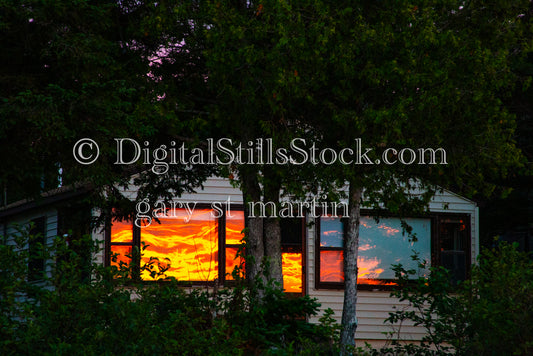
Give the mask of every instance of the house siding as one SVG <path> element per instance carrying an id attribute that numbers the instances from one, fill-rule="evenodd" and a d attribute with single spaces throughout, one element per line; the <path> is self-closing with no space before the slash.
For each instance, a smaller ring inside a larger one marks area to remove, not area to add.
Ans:
<path id="1" fill-rule="evenodd" d="M 390 296 L 390 291 L 375 290 L 358 290 L 357 308 L 358 326 L 355 339 L 373 344 L 381 344 L 386 340 L 390 339 L 390 333 L 395 333 L 395 337 L 399 337 L 403 340 L 421 340 L 425 333 L 424 327 L 416 326 L 407 321 L 399 325 L 385 325 L 384 320 L 393 312 L 399 309 L 409 309 L 408 304 Z M 315 289 L 315 231 L 312 219 L 308 218 L 306 231 L 305 262 L 306 279 L 304 283 L 306 292 L 310 296 L 317 299 L 321 306 L 319 315 L 310 318 L 310 322 L 317 323 L 320 317 L 326 309 L 331 308 L 334 312 L 333 317 L 340 323 L 343 306 L 343 290 L 327 289 Z M 478 211 L 475 203 L 445 190 L 436 194 L 429 205 L 429 211 L 436 213 L 458 213 L 470 215 L 471 240 L 471 260 L 475 261 L 479 250 L 478 241 Z M 195 202 L 199 204 L 210 204 L 215 201 L 224 202 L 229 198 L 232 204 L 242 204 L 242 193 L 231 185 L 227 179 L 213 177 L 207 180 L 201 188 L 197 189 L 196 193 L 183 195 L 177 200 Z M 128 191 L 126 196 L 135 197 L 135 191 Z M 103 240 L 103 235 L 99 234 L 98 238 Z"/>
<path id="2" fill-rule="evenodd" d="M 20 229 L 24 230 L 29 226 L 29 222 L 38 218 L 45 217 L 45 243 L 48 247 L 52 246 L 57 235 L 58 227 L 58 214 L 56 209 L 52 208 L 45 209 L 38 209 L 30 211 L 29 214 L 19 215 L 12 219 L 3 222 L 0 226 L 0 233 L 3 237 L 6 244 L 9 245 L 16 245 L 15 238 L 16 236 L 20 235 Z M 49 275 L 51 272 L 51 267 L 50 263 L 45 263 L 45 270 Z M 27 244 L 21 248 L 24 249 L 28 249 L 28 244 Z"/>
<path id="3" fill-rule="evenodd" d="M 57 236 L 58 222 L 58 217 L 57 210 L 52 208 L 47 209 L 37 210 L 23 216 L 19 216 L 0 225 L 0 233 L 6 237 L 6 244 L 15 244 L 14 237 L 19 234 L 19 228 L 24 228 L 28 226 L 29 222 L 36 219 L 44 216 L 46 218 L 45 227 L 46 234 L 45 234 L 47 246 L 51 246 L 55 237 Z"/>
<path id="4" fill-rule="evenodd" d="M 378 344 L 390 338 L 389 333 L 400 331 L 399 337 L 404 340 L 420 340 L 425 334 L 425 329 L 408 322 L 396 326 L 385 325 L 384 320 L 393 312 L 399 308 L 409 308 L 408 304 L 390 296 L 388 291 L 376 290 L 359 290 L 358 295 L 357 306 L 358 326 L 356 334 L 356 340 Z M 315 324 L 326 309 L 331 308 L 334 312 L 334 317 L 340 322 L 343 305 L 343 290 L 327 289 L 317 289 L 315 283 L 315 265 L 316 261 L 315 250 L 315 226 L 308 217 L 305 238 L 305 293 L 318 300 L 321 305 L 319 316 L 309 318 Z M 429 205 L 430 212 L 439 213 L 458 213 L 470 215 L 471 242 L 471 260 L 474 262 L 479 251 L 478 210 L 474 203 L 448 191 L 444 191 L 437 194 Z M 227 179 L 213 177 L 208 180 L 192 194 L 187 193 L 175 199 L 186 202 L 195 202 L 199 204 L 210 204 L 214 202 L 226 202 L 229 198 L 232 204 L 243 205 L 242 194 L 239 189 L 233 187 Z M 22 224 L 41 216 L 46 216 L 46 240 L 49 245 L 57 234 L 58 216 L 57 210 L 50 208 L 39 210 L 35 209 L 8 220 L 4 220 L 0 226 L 0 234 L 5 232 L 9 235 L 15 232 L 15 223 Z M 94 239 L 102 242 L 102 250 L 94 256 L 96 263 L 105 263 L 104 243 L 105 239 L 105 229 L 100 227 L 94 229 L 92 233 Z M 124 196 L 133 199 L 137 193 L 133 190 L 126 190 Z M 94 208 L 91 215 L 96 216 L 101 212 Z M 7 243 L 14 243 L 11 238 Z"/>
<path id="5" fill-rule="evenodd" d="M 406 301 L 400 301 L 396 298 L 390 296 L 390 292 L 377 290 L 358 290 L 357 309 L 358 327 L 356 333 L 356 340 L 362 342 L 368 342 L 373 345 L 382 345 L 383 341 L 391 339 L 390 333 L 394 333 L 394 338 L 417 341 L 422 339 L 425 334 L 424 328 L 420 326 L 415 326 L 410 322 L 406 321 L 401 324 L 393 325 L 384 324 L 384 320 L 393 312 L 400 309 L 410 310 Z M 317 322 L 326 309 L 331 308 L 334 313 L 333 317 L 340 323 L 343 306 L 343 290 L 325 289 L 315 289 L 315 266 L 316 262 L 315 249 L 315 242 L 316 236 L 314 226 L 308 223 L 307 236 L 307 276 L 306 285 L 308 286 L 307 295 L 316 298 L 321 305 L 319 315 L 311 318 L 310 322 Z M 429 206 L 430 211 L 436 213 L 461 213 L 470 215 L 472 261 L 474 262 L 479 250 L 478 241 L 478 210 L 475 203 L 447 191 L 443 191 L 434 197 Z"/>

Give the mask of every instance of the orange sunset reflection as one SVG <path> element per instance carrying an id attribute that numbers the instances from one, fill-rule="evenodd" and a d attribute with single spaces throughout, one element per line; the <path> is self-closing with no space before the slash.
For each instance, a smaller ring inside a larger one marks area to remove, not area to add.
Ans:
<path id="1" fill-rule="evenodd" d="M 125 220 L 121 221 L 122 222 L 117 221 L 113 221 L 111 228 L 111 243 L 131 243 L 133 234 L 132 231 L 132 223 Z"/>
<path id="2" fill-rule="evenodd" d="M 343 265 L 343 251 L 334 250 L 336 251 L 322 251 L 320 254 L 320 280 L 324 282 L 344 282 Z"/>
<path id="3" fill-rule="evenodd" d="M 244 229 L 244 211 L 231 211 L 226 217 L 226 244 L 241 244 L 241 241 L 244 236 L 242 232 Z"/>
<path id="4" fill-rule="evenodd" d="M 244 236 L 243 232 L 245 223 L 244 220 L 244 211 L 230 211 L 225 218 L 225 222 L 226 244 L 231 245 L 240 245 Z M 238 247 L 234 246 L 226 248 L 225 260 L 226 262 L 225 266 L 226 280 L 233 280 L 232 273 L 235 267 L 241 265 L 243 261 L 241 257 L 237 257 Z"/>
<path id="5" fill-rule="evenodd" d="M 237 257 L 238 248 L 234 247 L 229 247 L 227 248 L 226 249 L 226 280 L 233 280 L 232 272 L 234 271 L 234 268 L 239 266 L 243 262 L 241 257 Z M 242 273 L 244 274 L 244 267 Z"/>
<path id="6" fill-rule="evenodd" d="M 216 219 L 211 215 L 211 209 L 196 209 L 187 223 L 186 219 L 188 216 L 184 209 L 178 209 L 170 216 L 176 216 L 171 219 L 160 218 L 161 224 L 153 223 L 149 226 L 141 228 L 142 240 L 148 247 L 144 251 L 142 263 L 148 262 L 151 257 L 156 258 L 163 264 L 170 263 L 170 268 L 165 272 L 166 276 L 175 278 L 184 281 L 212 281 L 218 277 L 218 262 L 217 258 L 218 246 L 218 228 Z M 150 279 L 148 271 L 143 271 L 142 279 Z"/>
<path id="7" fill-rule="evenodd" d="M 383 223 L 379 225 L 378 224 L 378 229 L 383 229 L 386 235 L 387 236 L 393 236 L 400 232 L 400 230 L 389 226 L 384 223 Z"/>
<path id="8" fill-rule="evenodd" d="M 321 251 L 320 256 L 320 281 L 325 282 L 334 282 L 341 283 L 344 281 L 343 264 L 343 251 L 335 250 L 331 251 Z M 384 272 L 384 269 L 379 267 L 381 261 L 377 258 L 367 258 L 359 256 L 357 260 L 358 272 L 358 283 L 367 284 L 389 284 L 379 280 L 378 281 L 380 274 Z"/>
<path id="9" fill-rule="evenodd" d="M 146 246 L 141 261 L 141 266 L 149 262 L 151 258 L 157 259 L 162 266 L 170 265 L 169 269 L 165 271 L 165 277 L 173 277 L 180 281 L 213 281 L 217 279 L 223 280 L 224 276 L 218 276 L 219 260 L 219 253 L 223 254 L 225 262 L 224 267 L 226 275 L 225 280 L 233 280 L 231 274 L 235 267 L 243 264 L 242 257 L 237 257 L 238 249 L 242 242 L 244 226 L 244 211 L 233 211 L 221 220 L 225 225 L 225 246 L 219 246 L 219 237 L 218 220 L 213 215 L 211 209 L 195 209 L 190 216 L 185 209 L 168 210 L 165 215 L 159 218 L 160 222 L 152 221 L 151 225 L 140 227 L 141 241 Z M 302 293 L 302 252 L 283 252 L 282 257 L 283 280 L 286 292 Z M 119 254 L 118 261 L 130 262 L 125 255 L 131 253 L 133 242 L 132 225 L 128 222 L 114 222 L 111 229 L 111 252 Z M 141 271 L 141 279 L 151 280 L 150 271 Z M 118 265 L 118 262 L 112 264 Z"/>
<path id="10" fill-rule="evenodd" d="M 127 246 L 115 245 L 116 246 L 111 246 L 111 253 L 113 254 L 117 254 L 116 259 L 116 261 L 111 260 L 111 265 L 113 266 L 117 266 L 117 269 L 120 265 L 120 262 L 122 262 L 128 265 L 130 265 L 129 264 L 131 260 L 128 256 L 127 258 L 126 255 L 130 255 L 132 247 L 131 246 Z"/>
<path id="11" fill-rule="evenodd" d="M 302 253 L 282 253 L 282 262 L 283 284 L 285 292 L 296 293 L 302 293 Z"/>

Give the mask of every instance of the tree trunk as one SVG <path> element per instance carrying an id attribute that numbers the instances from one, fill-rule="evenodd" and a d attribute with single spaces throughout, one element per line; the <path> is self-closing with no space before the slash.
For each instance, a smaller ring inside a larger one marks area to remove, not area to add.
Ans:
<path id="1" fill-rule="evenodd" d="M 280 221 L 276 218 L 267 218 L 264 223 L 265 237 L 265 254 L 268 258 L 269 266 L 268 277 L 273 281 L 278 283 L 283 289 L 282 265 Z"/>
<path id="2" fill-rule="evenodd" d="M 362 194 L 362 189 L 352 182 L 350 182 L 349 193 L 349 214 L 347 230 L 344 246 L 344 276 L 345 282 L 343 310 L 342 318 L 341 345 L 341 355 L 350 354 L 347 350 L 347 346 L 355 346 L 355 333 L 358 324 L 356 314 L 357 288 L 357 274 L 358 270 L 357 265 L 359 238 L 360 212 L 360 205 Z"/>
<path id="3" fill-rule="evenodd" d="M 263 231 L 263 219 L 254 214 L 250 214 L 248 202 L 260 201 L 261 197 L 261 193 L 255 172 L 240 172 L 242 185 L 245 217 L 247 223 L 246 246 L 246 263 L 245 267 L 246 273 L 246 278 L 250 285 L 254 284 L 258 278 L 263 278 L 261 271 L 261 266 L 264 256 Z"/>
<path id="4" fill-rule="evenodd" d="M 268 259 L 269 267 L 267 274 L 268 278 L 277 283 L 283 288 L 282 264 L 281 243 L 281 234 L 280 221 L 277 215 L 279 212 L 279 199 L 281 187 L 280 180 L 276 173 L 269 165 L 264 168 L 264 190 L 265 204 L 271 202 L 275 204 L 276 211 L 267 211 L 267 217 L 264 221 L 264 235 L 265 255 Z M 267 206 L 269 210 L 270 205 Z"/>

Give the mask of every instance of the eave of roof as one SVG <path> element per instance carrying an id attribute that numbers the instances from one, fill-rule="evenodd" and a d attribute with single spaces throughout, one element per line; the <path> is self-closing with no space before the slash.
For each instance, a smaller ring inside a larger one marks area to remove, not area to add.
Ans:
<path id="1" fill-rule="evenodd" d="M 30 198 L 17 201 L 2 207 L 0 207 L 0 219 L 2 219 L 24 212 L 31 209 L 43 207 L 52 204 L 80 196 L 87 193 L 93 189 L 90 183 L 80 183 L 72 185 L 60 187 L 43 193 L 37 198 Z"/>

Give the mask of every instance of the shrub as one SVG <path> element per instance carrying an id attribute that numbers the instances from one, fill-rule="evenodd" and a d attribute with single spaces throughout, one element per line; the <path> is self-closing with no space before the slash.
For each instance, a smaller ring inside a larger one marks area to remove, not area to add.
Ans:
<path id="1" fill-rule="evenodd" d="M 333 354 L 336 349 L 335 338 L 337 328 L 328 313 L 320 326 L 306 323 L 306 317 L 317 313 L 319 304 L 309 297 L 291 298 L 270 282 L 267 286 L 248 286 L 237 278 L 235 287 L 221 290 L 205 289 L 185 289 L 175 280 L 144 283 L 131 277 L 139 274 L 139 270 L 124 264 L 108 267 L 92 263 L 88 257 L 99 248 L 88 236 L 67 244 L 59 237 L 50 249 L 42 246 L 43 256 L 49 261 L 48 272 L 38 281 L 28 282 L 28 263 L 27 242 L 31 237 L 26 229 L 10 240 L 17 244 L 0 244 L 0 259 L 3 263 L 0 272 L 0 355 L 141 355 L 154 354 L 177 355 L 224 355 L 267 354 L 275 355 L 302 354 Z M 141 267 L 155 271 L 154 276 L 160 276 L 168 266 L 160 266 L 158 261 L 150 261 L 148 266 Z M 256 288 L 262 288 L 263 298 L 258 302 Z"/>
<path id="2" fill-rule="evenodd" d="M 397 342 L 393 342 L 393 347 L 375 352 L 398 354 L 402 352 L 411 355 L 443 355 L 447 354 L 468 355 L 533 355 L 533 269 L 533 262 L 529 255 L 516 251 L 516 246 L 503 243 L 496 248 L 484 250 L 479 256 L 478 264 L 473 266 L 470 279 L 457 285 L 452 285 L 448 272 L 442 268 L 431 268 L 429 278 L 422 277 L 412 280 L 417 271 L 413 270 L 406 270 L 400 266 L 394 266 L 399 286 L 391 295 L 408 301 L 413 308 L 392 313 L 386 322 L 393 323 L 410 320 L 426 329 L 427 334 L 420 345 L 401 345 Z M 419 268 L 426 268 L 422 262 Z"/>

